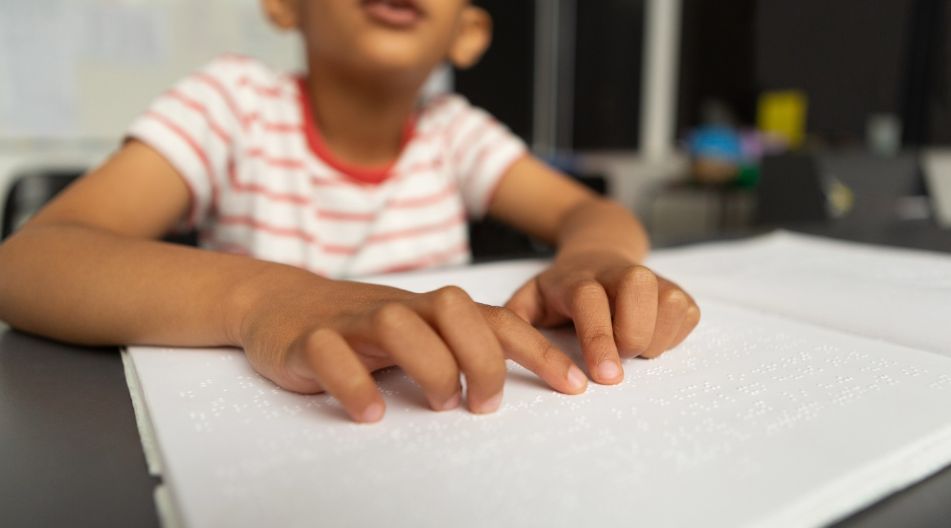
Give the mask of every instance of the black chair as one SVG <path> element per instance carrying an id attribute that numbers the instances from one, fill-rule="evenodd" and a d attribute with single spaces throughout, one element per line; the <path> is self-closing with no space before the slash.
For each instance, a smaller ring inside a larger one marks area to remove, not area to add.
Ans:
<path id="1" fill-rule="evenodd" d="M 5 239 L 21 226 L 46 203 L 54 197 L 80 176 L 84 171 L 80 169 L 57 169 L 53 170 L 26 172 L 14 178 L 14 182 L 6 194 L 3 204 L 2 226 L 0 224 L 0 240 Z"/>

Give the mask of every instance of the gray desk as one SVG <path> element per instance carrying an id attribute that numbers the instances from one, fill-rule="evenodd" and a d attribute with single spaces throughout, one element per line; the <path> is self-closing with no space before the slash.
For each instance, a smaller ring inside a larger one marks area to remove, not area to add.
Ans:
<path id="1" fill-rule="evenodd" d="M 114 349 L 85 349 L 61 344 L 3 329 L 0 333 L 0 526 L 9 528 L 23 526 L 154 526 L 159 523 L 151 495 L 156 481 L 147 474 L 118 352 Z M 951 467 L 910 489 L 899 493 L 840 523 L 843 527 L 951 527 Z M 951 251 L 951 233 L 932 228 L 927 222 L 915 222 L 872 230 L 807 225 L 802 231 L 875 243 Z"/>
<path id="2" fill-rule="evenodd" d="M 155 481 L 147 473 L 118 349 L 87 349 L 60 344 L 2 328 L 0 332 L 0 527 L 40 526 L 108 527 L 113 526 L 158 526 L 158 520 L 152 497 Z"/>

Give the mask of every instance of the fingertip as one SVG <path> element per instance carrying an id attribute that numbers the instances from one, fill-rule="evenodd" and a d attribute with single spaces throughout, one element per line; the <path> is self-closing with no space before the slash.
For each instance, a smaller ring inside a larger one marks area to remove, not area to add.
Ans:
<path id="1" fill-rule="evenodd" d="M 489 414 L 498 410 L 501 404 L 503 393 L 499 392 L 493 396 L 486 399 L 480 402 L 470 400 L 469 404 L 470 408 L 470 411 L 476 414 Z"/>
<path id="2" fill-rule="evenodd" d="M 600 362 L 592 371 L 593 378 L 597 383 L 607 385 L 612 385 L 620 383 L 623 379 L 623 370 L 618 362 L 608 359 Z"/>
<path id="3" fill-rule="evenodd" d="M 619 355 L 622 359 L 626 360 L 638 358 L 643 354 L 644 350 L 642 349 L 629 349 L 627 350 L 619 348 Z"/>
<path id="4" fill-rule="evenodd" d="M 572 394 L 579 394 L 586 391 L 588 383 L 588 377 L 576 366 L 573 364 L 569 366 L 566 376 L 566 379 L 568 383 L 569 391 L 566 391 Z"/>
<path id="5" fill-rule="evenodd" d="M 373 402 L 362 410 L 355 418 L 359 422 L 369 424 L 379 422 L 383 418 L 385 411 L 385 405 L 381 402 Z"/>
<path id="6" fill-rule="evenodd" d="M 444 402 L 438 402 L 430 398 L 430 403 L 431 407 L 434 411 L 441 412 L 452 410 L 458 408 L 461 403 L 461 392 L 457 391 L 456 393 Z"/>

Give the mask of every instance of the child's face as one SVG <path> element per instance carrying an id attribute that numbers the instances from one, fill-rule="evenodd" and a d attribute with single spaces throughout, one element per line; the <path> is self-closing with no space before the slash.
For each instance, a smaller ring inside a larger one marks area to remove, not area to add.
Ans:
<path id="1" fill-rule="evenodd" d="M 280 3 L 293 14 L 294 24 L 303 33 L 311 63 L 340 67 L 348 71 L 375 74 L 385 74 L 392 79 L 414 80 L 425 77 L 438 64 L 448 58 L 454 59 L 461 40 L 473 38 L 473 18 L 485 17 L 484 13 L 470 5 L 470 0 L 271 0 Z M 489 31 L 486 19 L 481 25 L 483 30 Z"/>

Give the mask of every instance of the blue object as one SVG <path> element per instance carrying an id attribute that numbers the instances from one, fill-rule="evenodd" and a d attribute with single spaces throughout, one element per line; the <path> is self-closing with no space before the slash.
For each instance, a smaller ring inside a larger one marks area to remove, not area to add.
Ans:
<path id="1" fill-rule="evenodd" d="M 706 126 L 698 129 L 691 134 L 688 145 L 691 155 L 697 158 L 710 158 L 733 163 L 740 163 L 743 158 L 741 137 L 735 130 L 722 126 Z"/>

